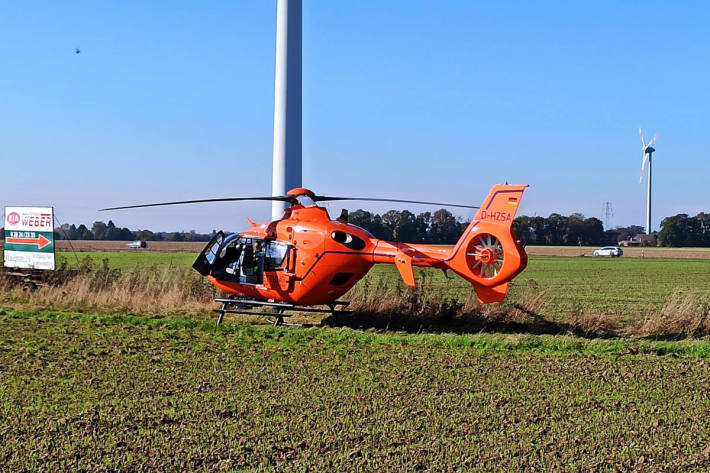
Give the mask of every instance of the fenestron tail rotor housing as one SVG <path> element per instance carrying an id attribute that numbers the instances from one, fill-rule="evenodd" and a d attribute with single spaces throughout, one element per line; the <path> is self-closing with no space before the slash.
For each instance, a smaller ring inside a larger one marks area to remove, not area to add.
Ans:
<path id="1" fill-rule="evenodd" d="M 496 237 L 487 233 L 478 235 L 470 242 L 467 255 L 474 258 L 471 268 L 475 275 L 482 278 L 492 278 L 498 275 L 504 263 L 504 254 L 502 245 Z"/>

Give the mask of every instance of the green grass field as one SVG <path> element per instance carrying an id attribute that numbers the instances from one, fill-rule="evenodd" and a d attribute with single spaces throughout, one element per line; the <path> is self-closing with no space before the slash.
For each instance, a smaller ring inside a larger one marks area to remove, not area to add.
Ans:
<path id="1" fill-rule="evenodd" d="M 220 328 L 203 315 L 152 313 L 145 315 L 101 315 L 21 309 L 17 307 L 42 307 L 42 301 L 15 305 L 9 298 L 0 309 L 0 471 L 494 471 L 708 471 L 710 467 L 710 340 L 657 341 L 634 338 L 578 338 L 562 335 L 499 334 L 410 334 L 336 328 L 274 328 L 230 318 Z M 600 311 L 621 320 L 633 320 L 659 308 L 674 290 L 707 291 L 710 281 L 710 260 L 573 258 L 535 256 L 512 286 L 508 303 L 513 303 L 534 286 L 548 297 L 539 311 L 561 319 L 576 311 Z M 167 267 L 189 268 L 195 254 L 147 253 L 81 253 L 99 267 L 106 258 L 109 266 L 129 273 Z M 464 297 L 470 287 L 458 278 L 447 280 L 439 271 L 418 271 L 422 286 Z M 375 266 L 366 283 L 400 288 L 399 276 L 393 266 Z M 58 254 L 71 267 L 85 265 L 68 253 Z M 184 313 L 184 298 L 175 301 Z"/>
<path id="2" fill-rule="evenodd" d="M 667 298 L 676 290 L 710 292 L 710 260 L 648 259 L 625 258 L 613 259 L 546 257 L 535 257 L 530 260 L 528 267 L 516 280 L 510 296 L 514 299 L 519 289 L 534 280 L 541 289 L 549 291 L 549 297 L 543 308 L 548 314 L 563 314 L 577 311 L 598 312 L 613 316 L 620 321 L 627 321 L 660 309 Z"/>
<path id="3" fill-rule="evenodd" d="M 230 322 L 218 329 L 213 324 L 185 318 L 149 319 L 126 316 L 107 317 L 0 310 L 0 463 L 3 471 L 419 471 L 707 471 L 710 466 L 708 435 L 710 428 L 710 344 L 706 342 L 590 341 L 559 336 L 447 335 L 384 335 L 344 329 L 281 329 Z"/>
<path id="4" fill-rule="evenodd" d="M 658 311 L 671 294 L 677 290 L 692 292 L 710 292 L 710 260 L 650 259 L 623 259 L 533 256 L 529 259 L 528 267 L 512 282 L 508 302 L 514 302 L 533 285 L 546 294 L 541 310 L 544 315 L 552 319 L 565 317 L 575 313 L 586 312 L 605 314 L 622 323 L 637 320 L 654 311 Z M 440 271 L 425 270 L 418 272 L 419 277 L 429 278 L 431 286 L 444 288 L 449 291 L 467 293 L 471 287 L 459 277 L 448 281 Z M 382 265 L 374 268 L 368 277 L 387 281 L 400 279 L 394 267 Z"/>

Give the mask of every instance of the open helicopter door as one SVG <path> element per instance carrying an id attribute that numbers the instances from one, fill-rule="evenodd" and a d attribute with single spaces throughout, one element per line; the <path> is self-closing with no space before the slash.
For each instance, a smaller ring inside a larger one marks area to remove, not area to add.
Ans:
<path id="1" fill-rule="evenodd" d="M 210 274 L 211 268 L 215 261 L 219 250 L 225 238 L 224 234 L 221 230 L 209 242 L 199 255 L 193 264 L 192 267 L 196 270 L 203 276 L 207 276 Z"/>

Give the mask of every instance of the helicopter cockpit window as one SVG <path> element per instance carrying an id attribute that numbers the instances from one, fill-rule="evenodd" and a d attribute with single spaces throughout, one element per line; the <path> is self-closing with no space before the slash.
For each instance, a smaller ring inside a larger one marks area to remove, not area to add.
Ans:
<path id="1" fill-rule="evenodd" d="M 264 253 L 263 248 L 263 240 L 259 239 L 241 237 L 239 234 L 233 234 L 226 238 L 219 248 L 211 249 L 216 255 L 211 256 L 211 263 L 212 273 L 215 277 L 230 281 L 237 281 L 250 284 L 260 284 L 262 279 Z"/>
<path id="2" fill-rule="evenodd" d="M 264 271 L 280 271 L 287 265 L 289 252 L 291 247 L 288 243 L 241 236 L 234 234 L 226 238 L 222 244 L 210 248 L 212 253 L 209 257 L 212 273 L 215 277 L 230 281 L 236 281 L 247 284 L 262 284 Z"/>

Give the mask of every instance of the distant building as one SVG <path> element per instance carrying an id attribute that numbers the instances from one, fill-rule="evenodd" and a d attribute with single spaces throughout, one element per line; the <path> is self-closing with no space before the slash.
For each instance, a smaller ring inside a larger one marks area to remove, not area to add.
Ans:
<path id="1" fill-rule="evenodd" d="M 626 247 L 633 246 L 657 246 L 657 235 L 658 234 L 654 233 L 649 235 L 645 234 L 638 234 L 627 240 L 618 241 L 618 245 Z"/>

